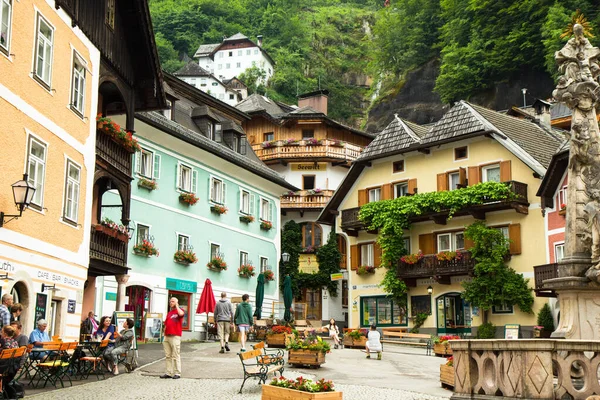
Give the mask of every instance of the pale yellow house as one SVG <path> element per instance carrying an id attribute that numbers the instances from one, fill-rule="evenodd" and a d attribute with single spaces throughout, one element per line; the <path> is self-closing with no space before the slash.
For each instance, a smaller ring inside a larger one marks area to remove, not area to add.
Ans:
<path id="1" fill-rule="evenodd" d="M 444 334 L 461 333 L 470 335 L 481 322 L 481 311 L 461 299 L 462 282 L 471 278 L 474 264 L 468 251 L 469 243 L 464 236 L 464 228 L 478 219 L 484 220 L 487 226 L 499 228 L 511 241 L 509 266 L 529 280 L 533 289 L 533 266 L 546 263 L 545 225 L 536 192 L 552 156 L 563 140 L 560 134 L 533 122 L 518 119 L 462 101 L 453 106 L 434 126 L 422 127 L 396 117 L 365 150 L 355 162 L 336 193 L 319 218 L 319 222 L 335 224 L 338 233 L 346 236 L 348 244 L 347 262 L 351 267 L 349 277 L 350 327 L 365 327 L 374 323 L 379 326 L 412 327 L 414 315 L 423 311 L 430 314 L 421 329 L 421 333 Z M 412 266 L 398 260 L 397 275 L 408 285 L 407 310 L 403 309 L 386 296 L 379 284 L 385 273 L 384 267 L 371 274 L 356 274 L 359 266 L 378 266 L 381 255 L 376 241 L 378 232 L 366 232 L 358 216 L 359 207 L 369 202 L 434 191 L 456 190 L 485 181 L 506 182 L 514 193 L 522 195 L 518 200 L 491 202 L 462 210 L 449 220 L 445 211 L 420 215 L 411 219 L 411 229 L 405 232 L 405 246 L 409 253 L 423 252 L 424 258 Z M 491 309 L 489 321 L 497 326 L 497 336 L 506 324 L 520 324 L 523 337 L 529 337 L 536 319 L 534 314 L 525 314 L 510 303 Z M 462 258 L 451 262 L 439 261 L 436 256 L 440 251 L 455 251 L 462 254 Z M 533 310 L 538 310 L 545 300 L 536 298 Z"/>
<path id="2" fill-rule="evenodd" d="M 24 326 L 23 332 L 27 334 L 35 327 L 35 320 L 45 318 L 49 323 L 49 333 L 69 339 L 79 336 L 82 297 L 89 260 L 90 215 L 85 213 L 86 205 L 91 203 L 91 190 L 95 159 L 95 124 L 100 58 L 100 53 L 78 28 L 74 28 L 67 14 L 55 8 L 51 1 L 19 0 L 3 0 L 0 4 L 0 114 L 3 124 L 0 134 L 0 157 L 3 161 L 0 179 L 0 212 L 5 213 L 0 230 L 0 257 L 2 294 L 13 293 L 14 301 L 23 304 L 25 310 L 20 319 Z M 12 219 L 11 215 L 18 215 L 11 186 L 25 175 L 35 192 L 28 207 L 18 219 Z"/>

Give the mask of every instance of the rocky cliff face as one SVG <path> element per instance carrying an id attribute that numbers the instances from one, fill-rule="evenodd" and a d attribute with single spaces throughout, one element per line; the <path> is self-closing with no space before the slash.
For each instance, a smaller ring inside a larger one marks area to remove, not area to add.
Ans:
<path id="1" fill-rule="evenodd" d="M 372 132 L 379 132 L 389 124 L 394 117 L 395 112 L 400 117 L 422 125 L 436 122 L 451 106 L 442 103 L 439 96 L 433 91 L 439 71 L 439 60 L 434 59 L 408 74 L 404 85 L 397 95 L 382 100 L 370 110 L 365 130 Z M 523 106 L 522 88 L 528 88 L 526 97 L 528 106 L 537 98 L 545 99 L 550 98 L 555 85 L 551 77 L 546 72 L 532 71 L 524 71 L 516 80 L 498 83 L 495 87 L 483 91 L 472 96 L 467 100 L 471 102 L 493 110 L 504 110 L 514 106 Z"/>

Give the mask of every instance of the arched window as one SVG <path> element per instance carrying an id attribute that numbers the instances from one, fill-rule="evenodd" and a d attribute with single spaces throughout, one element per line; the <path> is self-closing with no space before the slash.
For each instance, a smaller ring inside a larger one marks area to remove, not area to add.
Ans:
<path id="1" fill-rule="evenodd" d="M 312 222 L 302 223 L 302 236 L 303 240 L 302 244 L 304 248 L 305 248 L 310 246 L 314 248 L 322 246 L 322 228 L 316 223 Z"/>

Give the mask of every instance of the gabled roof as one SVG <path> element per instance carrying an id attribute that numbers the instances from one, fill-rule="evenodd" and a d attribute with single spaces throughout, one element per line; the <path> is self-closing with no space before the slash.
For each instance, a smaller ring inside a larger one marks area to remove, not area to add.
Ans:
<path id="1" fill-rule="evenodd" d="M 426 132 L 426 129 L 418 125 L 412 123 L 408 123 L 399 118 L 396 114 L 394 119 L 376 137 L 363 151 L 356 160 L 356 162 L 365 161 L 371 159 L 380 158 L 398 153 L 412 146 L 419 145 L 420 141 L 420 136 Z"/>
<path id="2" fill-rule="evenodd" d="M 211 76 L 210 72 L 204 69 L 196 62 L 192 60 L 185 65 L 177 71 L 172 74 L 178 76 L 182 76 L 186 77 L 191 76 Z"/>
<path id="3" fill-rule="evenodd" d="M 248 37 L 239 32 L 229 37 L 224 39 L 223 41 L 233 41 L 240 40 L 249 39 Z"/>
<path id="4" fill-rule="evenodd" d="M 275 65 L 275 62 L 262 46 L 260 46 L 241 33 L 239 32 L 229 37 L 226 38 L 225 37 L 221 43 L 213 44 L 206 44 L 200 45 L 198 49 L 194 55 L 194 58 L 205 56 L 213 57 L 216 52 L 220 49 L 220 47 L 230 42 L 239 41 L 246 41 L 250 43 L 255 47 L 258 47 L 263 55 L 271 62 L 271 64 Z"/>
<path id="5" fill-rule="evenodd" d="M 422 143 L 432 143 L 442 141 L 447 141 L 451 139 L 480 132 L 489 132 L 493 130 L 493 127 L 479 115 L 473 112 L 473 110 L 465 101 L 460 101 L 444 114 L 441 119 L 437 122 L 429 129 L 427 134 L 422 139 Z"/>
<path id="6" fill-rule="evenodd" d="M 275 118 L 281 115 L 285 114 L 285 111 L 274 101 L 264 96 L 255 93 L 249 96 L 237 104 L 236 108 L 246 113 L 257 113 L 262 111 L 266 112 L 270 116 Z"/>
<path id="7" fill-rule="evenodd" d="M 200 45 L 194 56 L 195 57 L 207 56 L 212 54 L 216 48 L 220 46 L 220 43 L 217 43 L 213 44 L 204 44 Z"/>

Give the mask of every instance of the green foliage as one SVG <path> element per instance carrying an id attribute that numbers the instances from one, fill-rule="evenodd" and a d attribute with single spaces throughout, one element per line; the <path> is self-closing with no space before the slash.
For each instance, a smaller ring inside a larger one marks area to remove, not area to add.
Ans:
<path id="1" fill-rule="evenodd" d="M 290 275 L 292 279 L 292 291 L 295 298 L 301 297 L 301 288 L 318 289 L 326 288 L 332 297 L 337 297 L 338 285 L 337 281 L 331 281 L 331 273 L 339 273 L 340 267 L 341 255 L 337 247 L 337 240 L 334 232 L 330 233 L 328 240 L 326 244 L 317 249 L 316 254 L 317 260 L 319 264 L 319 271 L 315 273 L 304 273 L 299 271 L 299 256 L 302 249 L 302 239 L 301 226 L 294 221 L 288 221 L 283 228 L 281 243 L 282 253 L 290 253 L 290 261 L 286 264 L 280 262 L 280 276 Z M 281 289 L 283 292 L 283 279 L 281 279 Z"/>
<path id="2" fill-rule="evenodd" d="M 431 314 L 425 313 L 418 313 L 414 318 L 413 325 L 414 323 L 413 327 L 410 332 L 413 333 L 419 333 L 419 328 L 423 325 L 425 321 L 429 316 Z"/>
<path id="3" fill-rule="evenodd" d="M 303 339 L 296 337 L 289 342 L 286 346 L 286 350 L 307 350 L 318 351 L 324 353 L 330 352 L 330 345 L 319 337 L 313 336 L 309 336 L 307 339 Z"/>
<path id="4" fill-rule="evenodd" d="M 354 340 L 359 340 L 362 338 L 360 337 L 365 337 L 365 335 L 362 330 L 358 329 L 356 329 L 351 331 L 350 331 L 345 334 L 346 335 L 350 337 Z"/>
<path id="5" fill-rule="evenodd" d="M 537 326 L 543 326 L 545 331 L 554 331 L 554 321 L 550 307 L 548 303 L 545 303 L 538 313 L 537 318 Z"/>
<path id="6" fill-rule="evenodd" d="M 496 327 L 491 323 L 489 321 L 478 326 L 477 331 L 477 339 L 491 339 L 495 338 L 495 333 Z"/>
<path id="7" fill-rule="evenodd" d="M 407 297 L 406 295 L 407 291 L 407 287 L 404 281 L 397 277 L 395 269 L 391 268 L 386 271 L 383 279 L 380 283 L 380 286 L 386 294 L 394 300 L 395 303 L 402 307 L 406 307 Z"/>
<path id="8" fill-rule="evenodd" d="M 508 242 L 500 230 L 486 227 L 483 221 L 479 221 L 467 227 L 465 231 L 465 237 L 473 241 L 474 245 L 470 250 L 472 258 L 476 261 L 474 268 L 474 276 L 471 282 L 463 282 L 464 291 L 463 298 L 473 305 L 478 307 L 485 313 L 494 306 L 505 304 L 517 305 L 524 313 L 532 313 L 532 307 L 534 299 L 526 279 L 505 264 L 509 249 Z"/>
<path id="9" fill-rule="evenodd" d="M 264 81 L 266 77 L 266 72 L 262 69 L 256 66 L 252 66 L 239 75 L 238 78 L 241 81 L 248 87 L 248 94 L 259 93 L 264 93 L 266 89 L 260 82 Z"/>

